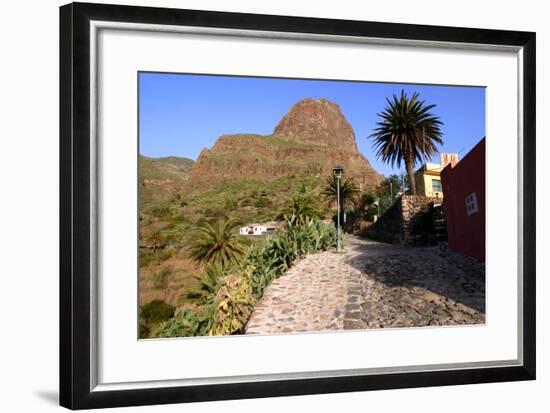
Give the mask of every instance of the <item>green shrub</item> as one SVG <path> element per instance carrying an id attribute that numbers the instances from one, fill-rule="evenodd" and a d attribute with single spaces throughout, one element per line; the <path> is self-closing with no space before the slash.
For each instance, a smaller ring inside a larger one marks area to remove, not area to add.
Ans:
<path id="1" fill-rule="evenodd" d="M 371 221 L 371 223 L 374 219 L 374 215 L 378 215 L 378 208 L 375 206 L 370 206 L 366 211 L 365 213 L 365 217 L 367 221 Z"/>
<path id="2" fill-rule="evenodd" d="M 255 199 L 253 204 L 255 208 L 262 208 L 271 207 L 273 206 L 273 202 L 268 197 L 264 196 L 261 197 L 257 199 Z"/>
<path id="3" fill-rule="evenodd" d="M 152 336 L 156 338 L 186 337 L 199 336 L 204 336 L 209 334 L 211 328 L 212 308 L 207 306 L 201 311 L 192 311 L 188 309 L 181 309 L 176 316 L 167 321 L 160 323 L 153 332 Z"/>
<path id="4" fill-rule="evenodd" d="M 191 284 L 188 290 L 180 299 L 181 303 L 190 302 L 201 304 L 212 304 L 213 301 L 219 287 L 219 280 L 226 274 L 220 264 L 213 263 L 207 266 L 205 273 L 195 276 L 195 282 Z"/>
<path id="5" fill-rule="evenodd" d="M 336 229 L 331 225 L 326 224 L 322 221 L 311 219 L 301 220 L 293 217 L 287 220 L 287 232 L 283 235 L 287 237 L 291 255 L 299 256 L 318 251 L 330 249 L 336 245 Z"/>
<path id="6" fill-rule="evenodd" d="M 248 196 L 246 196 L 246 197 L 240 200 L 239 199 L 238 206 L 243 207 L 248 207 L 253 206 L 254 202 L 255 201 Z"/>
<path id="7" fill-rule="evenodd" d="M 260 298 L 262 297 L 264 289 L 270 284 L 272 280 L 278 277 L 282 272 L 280 268 L 278 258 L 269 255 L 270 240 L 262 243 L 251 250 L 247 258 L 247 265 L 249 265 L 251 269 L 250 282 L 253 293 L 255 297 Z"/>
<path id="8" fill-rule="evenodd" d="M 164 287 L 165 285 L 166 278 L 171 272 L 170 268 L 166 267 L 164 267 L 153 275 L 153 286 L 156 288 Z"/>
<path id="9" fill-rule="evenodd" d="M 161 203 L 147 208 L 145 211 L 149 216 L 160 219 L 169 219 L 174 216 L 179 214 L 182 202 L 180 199 L 177 199 L 177 195 L 174 199 L 165 201 Z"/>
<path id="10" fill-rule="evenodd" d="M 141 307 L 141 319 L 149 326 L 170 319 L 174 314 L 174 308 L 169 304 L 161 300 L 154 300 Z"/>
<path id="11" fill-rule="evenodd" d="M 188 224 L 190 223 L 189 220 L 183 213 L 180 212 L 176 214 L 167 218 L 166 220 L 171 223 L 174 224 Z"/>
<path id="12" fill-rule="evenodd" d="M 165 261 L 171 258 L 177 254 L 177 249 L 172 246 L 170 246 L 163 249 L 162 250 L 158 258 L 160 262 Z"/>
<path id="13" fill-rule="evenodd" d="M 140 325 L 139 336 L 141 339 L 149 337 L 150 331 L 149 327 L 145 324 L 140 322 Z"/>
<path id="14" fill-rule="evenodd" d="M 146 267 L 152 264 L 156 264 L 161 263 L 169 259 L 177 254 L 177 249 L 171 246 L 155 251 L 156 250 L 150 249 L 140 248 L 139 253 L 139 263 L 140 267 Z"/>
<path id="15" fill-rule="evenodd" d="M 336 247 L 337 235 L 337 231 L 335 226 L 327 224 L 321 221 L 316 221 L 314 231 L 314 251 L 327 250 L 331 249 Z"/>

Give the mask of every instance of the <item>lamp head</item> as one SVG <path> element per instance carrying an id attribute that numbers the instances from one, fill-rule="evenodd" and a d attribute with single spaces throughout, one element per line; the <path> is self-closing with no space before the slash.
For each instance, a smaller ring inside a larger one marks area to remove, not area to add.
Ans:
<path id="1" fill-rule="evenodd" d="M 343 172 L 343 167 L 340 165 L 335 165 L 332 169 L 333 173 L 335 177 L 339 178 L 342 176 Z"/>

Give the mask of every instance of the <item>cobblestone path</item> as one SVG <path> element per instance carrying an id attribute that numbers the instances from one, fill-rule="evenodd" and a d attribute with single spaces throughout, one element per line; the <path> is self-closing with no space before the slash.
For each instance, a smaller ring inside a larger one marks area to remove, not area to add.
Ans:
<path id="1" fill-rule="evenodd" d="M 481 324 L 485 322 L 485 270 L 483 265 L 471 258 L 450 251 L 442 252 L 435 247 L 424 247 L 406 248 L 363 240 L 355 239 L 350 243 L 348 264 L 364 273 L 361 278 L 361 296 L 357 303 L 349 304 L 345 329 L 401 327 L 414 327 L 444 325 L 460 325 Z"/>
<path id="2" fill-rule="evenodd" d="M 484 268 L 472 259 L 450 252 L 443 255 L 435 248 L 403 248 L 349 236 L 344 254 L 326 252 L 309 255 L 298 261 L 290 270 L 267 287 L 262 298 L 255 308 L 246 330 L 247 334 L 265 334 L 331 330 L 463 324 L 484 323 L 485 283 Z"/>
<path id="3" fill-rule="evenodd" d="M 266 289 L 262 298 L 255 308 L 246 330 L 247 334 L 254 333 L 266 334 L 275 333 L 314 331 L 327 330 L 338 330 L 344 328 L 343 322 L 344 312 L 347 300 L 347 289 L 349 274 L 354 269 L 344 264 L 344 254 L 337 254 L 330 251 L 310 255 L 298 261 L 288 272 L 272 282 Z"/>

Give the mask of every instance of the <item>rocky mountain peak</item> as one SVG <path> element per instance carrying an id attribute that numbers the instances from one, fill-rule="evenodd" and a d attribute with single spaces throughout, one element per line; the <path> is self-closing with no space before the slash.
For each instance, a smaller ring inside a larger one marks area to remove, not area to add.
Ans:
<path id="1" fill-rule="evenodd" d="M 355 136 L 352 128 L 340 109 L 339 105 L 327 99 L 319 98 L 321 99 L 306 98 L 298 102 L 291 107 L 289 111 L 281 120 L 275 128 L 274 134 L 283 138 L 306 144 L 310 144 L 328 146 L 344 151 L 358 152 Z"/>
<path id="2" fill-rule="evenodd" d="M 377 185 L 383 178 L 372 167 L 367 160 L 358 150 L 353 129 L 337 104 L 326 99 L 306 98 L 294 104 L 276 126 L 272 135 L 266 136 L 250 134 L 224 135 L 219 137 L 212 148 L 203 150 L 195 163 L 188 185 L 201 190 L 211 187 L 216 184 L 230 180 L 245 178 L 272 180 L 285 176 L 305 176 L 316 177 L 321 181 L 330 174 L 334 165 L 339 164 L 344 167 L 346 176 L 353 178 L 359 185 Z"/>

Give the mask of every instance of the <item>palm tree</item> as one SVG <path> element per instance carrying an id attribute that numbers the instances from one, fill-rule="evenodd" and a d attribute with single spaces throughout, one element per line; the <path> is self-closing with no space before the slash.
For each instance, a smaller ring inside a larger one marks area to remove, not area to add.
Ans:
<path id="1" fill-rule="evenodd" d="M 357 196 L 360 192 L 354 181 L 350 178 L 340 178 L 340 205 L 342 210 L 356 206 L 358 201 Z M 322 192 L 322 195 L 329 206 L 336 204 L 337 198 L 337 191 L 338 180 L 333 174 L 326 179 L 325 187 Z"/>
<path id="2" fill-rule="evenodd" d="M 416 195 L 416 187 L 414 177 L 414 169 L 415 163 L 430 159 L 437 151 L 436 144 L 442 145 L 442 133 L 440 127 L 442 123 L 439 118 L 430 112 L 436 105 L 426 105 L 424 101 L 418 100 L 419 95 L 416 91 L 409 100 L 403 89 L 400 96 L 394 95 L 392 100 L 386 98 L 387 105 L 383 112 L 377 115 L 383 119 L 377 123 L 378 126 L 369 137 L 374 139 L 374 145 L 377 150 L 377 155 L 384 162 L 389 163 L 393 167 L 395 163 L 399 169 L 402 161 L 404 162 L 409 179 L 411 194 Z"/>
<path id="3" fill-rule="evenodd" d="M 376 201 L 377 197 L 374 191 L 373 191 L 369 188 L 367 188 L 359 197 L 357 205 L 357 209 L 358 209 L 360 213 L 366 212 Z"/>
<path id="4" fill-rule="evenodd" d="M 224 218 L 211 222 L 205 221 L 200 223 L 190 247 L 190 256 L 196 261 L 204 265 L 218 265 L 222 268 L 226 269 L 241 262 L 245 254 L 248 244 L 247 240 L 243 237 L 239 236 L 235 231 L 237 224 Z"/>

